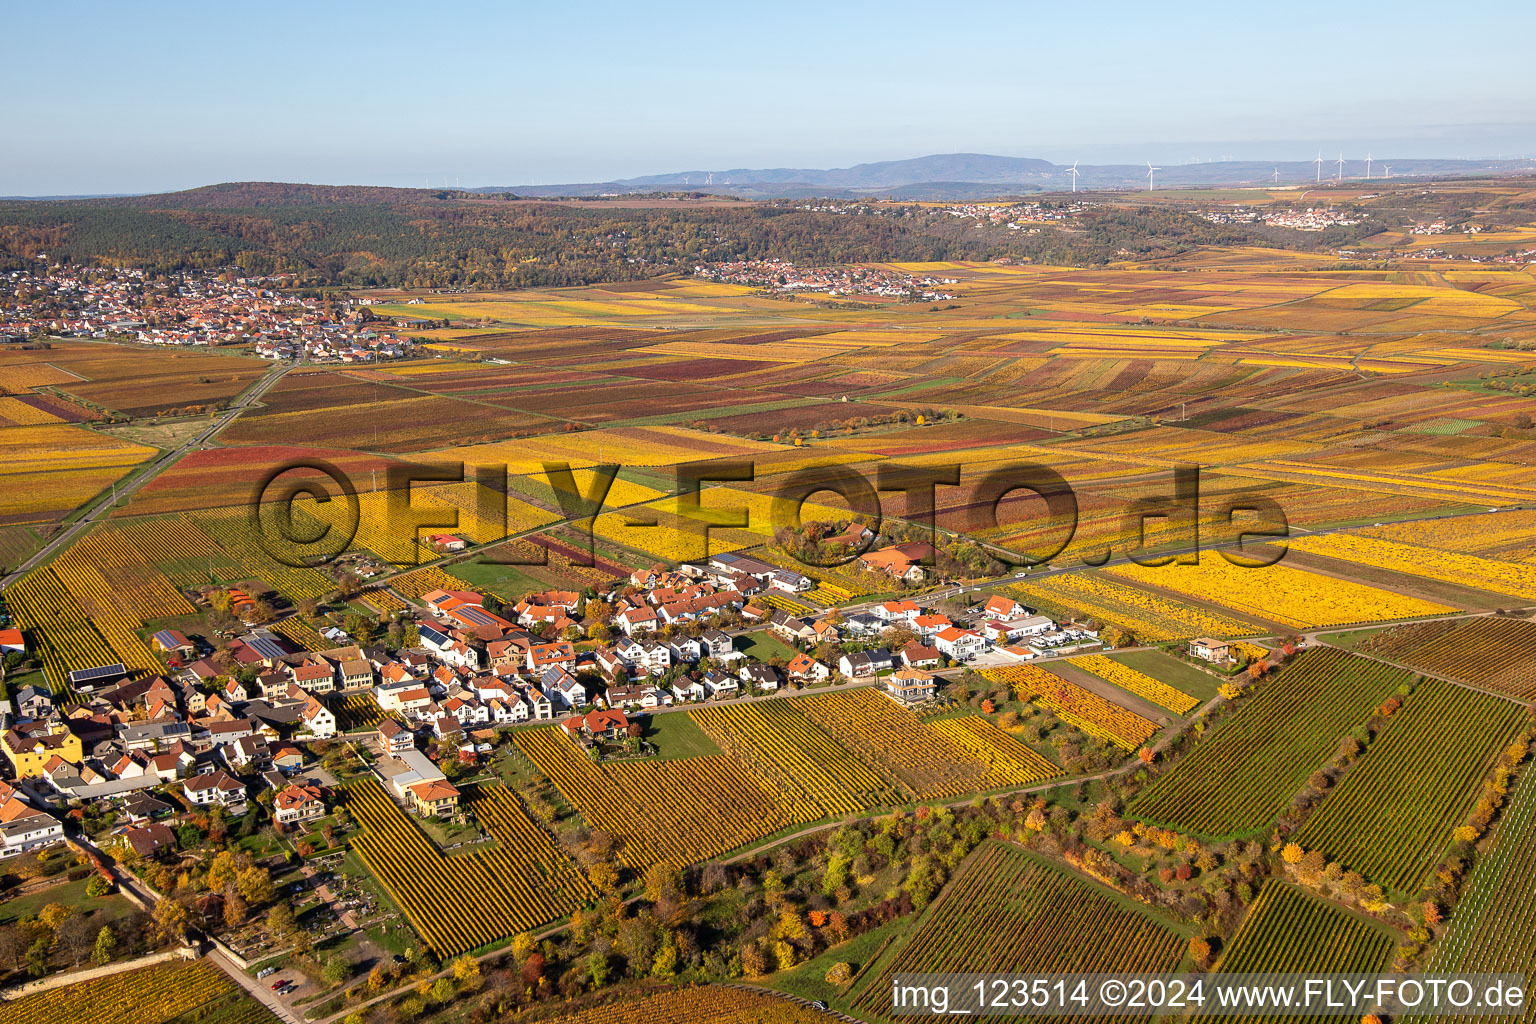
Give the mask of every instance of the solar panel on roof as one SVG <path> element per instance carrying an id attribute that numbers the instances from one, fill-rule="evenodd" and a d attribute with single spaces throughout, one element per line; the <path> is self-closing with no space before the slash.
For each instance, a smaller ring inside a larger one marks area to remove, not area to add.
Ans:
<path id="1" fill-rule="evenodd" d="M 459 615 L 477 625 L 485 626 L 494 624 L 495 620 L 481 609 L 470 606 L 464 606 L 454 610 Z"/>
<path id="2" fill-rule="evenodd" d="M 113 678 L 128 675 L 125 667 L 121 664 L 108 665 L 77 670 L 70 672 L 68 677 L 72 685 L 109 678 Z"/>
<path id="3" fill-rule="evenodd" d="M 267 658 L 280 658 L 287 653 L 281 645 L 271 638 L 263 637 L 255 637 L 247 641 L 247 646 Z"/>
<path id="4" fill-rule="evenodd" d="M 164 647 L 169 647 L 176 646 L 178 642 L 170 630 L 163 630 L 154 634 L 154 639 Z"/>
<path id="5" fill-rule="evenodd" d="M 419 635 L 424 639 L 437 643 L 442 643 L 448 641 L 451 637 L 441 631 L 431 626 L 421 625 L 418 629 Z"/>

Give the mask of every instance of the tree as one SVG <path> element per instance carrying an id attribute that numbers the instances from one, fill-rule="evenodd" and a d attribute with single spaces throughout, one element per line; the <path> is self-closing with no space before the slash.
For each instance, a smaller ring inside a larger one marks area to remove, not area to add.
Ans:
<path id="1" fill-rule="evenodd" d="M 112 882 L 100 874 L 94 874 L 88 882 L 85 890 L 87 895 L 93 898 L 99 898 L 110 893 L 113 888 Z"/>
<path id="2" fill-rule="evenodd" d="M 1294 842 L 1290 842 L 1285 845 L 1281 852 L 1282 859 L 1288 864 L 1294 865 L 1299 863 L 1305 855 L 1305 852 L 1300 845 Z"/>
<path id="3" fill-rule="evenodd" d="M 74 966 L 78 966 L 90 951 L 95 940 L 96 929 L 85 915 L 74 915 L 62 922 L 57 932 L 57 941 L 59 946 L 72 960 Z"/>
<path id="4" fill-rule="evenodd" d="M 663 860 L 654 864 L 646 870 L 644 877 L 644 887 L 647 900 L 653 903 L 669 898 L 675 898 L 682 893 L 682 876 L 680 870 L 667 861 Z M 637 723 L 631 725 L 631 729 L 639 728 Z"/>
<path id="5" fill-rule="evenodd" d="M 824 977 L 827 983 L 836 986 L 845 985 L 851 978 L 851 965 L 847 962 L 840 961 L 833 964 Z"/>
<path id="6" fill-rule="evenodd" d="M 277 938 L 281 940 L 296 927 L 296 921 L 294 913 L 290 905 L 285 902 L 275 904 L 268 913 L 266 921 L 268 930 Z"/>
<path id="7" fill-rule="evenodd" d="M 602 987 L 610 977 L 611 969 L 607 957 L 600 952 L 593 952 L 587 958 L 586 965 L 587 973 L 594 989 Z"/>
<path id="8" fill-rule="evenodd" d="M 651 973 L 653 977 L 660 979 L 669 979 L 675 976 L 678 958 L 677 949 L 675 942 L 668 941 L 663 943 L 654 958 Z"/>
<path id="9" fill-rule="evenodd" d="M 184 941 L 187 924 L 190 916 L 185 906 L 176 899 L 162 898 L 155 905 L 153 916 L 162 937 L 168 941 Z"/>
<path id="10" fill-rule="evenodd" d="M 223 919 L 226 926 L 233 929 L 244 923 L 248 915 L 248 905 L 235 886 L 229 886 L 224 890 L 223 897 L 224 902 L 223 913 Z"/>
<path id="11" fill-rule="evenodd" d="M 329 958 L 322 971 L 322 977 L 325 982 L 331 985 L 337 985 L 347 980 L 352 975 L 352 965 L 340 956 Z"/>
<path id="12" fill-rule="evenodd" d="M 481 977 L 480 964 L 472 957 L 466 954 L 454 960 L 452 965 L 453 973 L 455 980 L 467 984 L 477 982 Z"/>
<path id="13" fill-rule="evenodd" d="M 452 979 L 446 978 L 439 978 L 431 987 L 429 991 L 432 999 L 437 1003 L 444 1004 L 452 1000 L 456 992 Z"/>
<path id="14" fill-rule="evenodd" d="M 97 934 L 91 956 L 92 961 L 98 965 L 104 965 L 111 961 L 116 952 L 117 944 L 116 936 L 110 926 L 104 925 Z"/>
<path id="15" fill-rule="evenodd" d="M 236 885 L 240 894 L 249 904 L 258 905 L 270 902 L 275 896 L 268 869 L 254 866 L 240 871 L 236 878 Z"/>
<path id="16" fill-rule="evenodd" d="M 61 924 L 73 914 L 72 908 L 58 903 L 48 903 L 38 914 L 38 918 L 50 931 L 57 932 Z"/>
<path id="17" fill-rule="evenodd" d="M 588 873 L 590 882 L 601 893 L 608 895 L 615 895 L 619 890 L 619 878 L 617 870 L 610 862 L 600 862 L 591 866 Z"/>
<path id="18" fill-rule="evenodd" d="M 25 957 L 26 969 L 28 974 L 33 977 L 41 977 L 47 972 L 49 951 L 51 945 L 47 936 L 39 936 L 28 949 Z"/>
<path id="19" fill-rule="evenodd" d="M 1202 965 L 1206 963 L 1211 955 L 1212 950 L 1210 942 L 1201 936 L 1190 939 L 1189 950 L 1191 959 L 1198 965 Z"/>

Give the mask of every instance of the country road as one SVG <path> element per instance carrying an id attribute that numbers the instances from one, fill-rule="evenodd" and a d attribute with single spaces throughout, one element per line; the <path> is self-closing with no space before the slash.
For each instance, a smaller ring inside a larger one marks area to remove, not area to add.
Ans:
<path id="1" fill-rule="evenodd" d="M 249 388 L 223 413 L 206 428 L 174 450 L 164 452 L 140 468 L 125 482 L 116 487 L 115 494 L 118 499 L 130 496 L 189 453 L 199 448 L 275 385 L 296 364 L 279 364 Z M 98 521 L 109 516 L 116 506 L 116 501 L 101 500 L 58 534 L 33 555 L 0 580 L 0 590 L 8 588 L 33 568 L 45 563 Z"/>

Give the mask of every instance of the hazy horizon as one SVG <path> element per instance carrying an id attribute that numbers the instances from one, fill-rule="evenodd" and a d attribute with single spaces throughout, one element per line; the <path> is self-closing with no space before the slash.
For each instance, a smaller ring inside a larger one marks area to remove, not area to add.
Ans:
<path id="1" fill-rule="evenodd" d="M 721 8 L 704 19 L 651 18 L 606 2 L 561 9 L 461 6 L 442 16 L 405 4 L 268 5 L 259 15 L 176 2 L 144 11 L 97 2 L 64 9 L 33 6 L 8 11 L 12 80 L 35 85 L 0 115 L 0 127 L 16 154 L 0 168 L 0 195 L 145 193 L 248 180 L 415 187 L 525 185 L 596 182 L 704 168 L 837 167 L 943 153 L 982 153 L 1072 162 L 1181 164 L 1222 158 L 1309 161 L 1318 149 L 1363 158 L 1518 158 L 1536 153 L 1536 107 L 1515 49 L 1536 25 L 1536 9 L 1527 3 L 1495 2 L 1476 19 L 1446 21 L 1427 2 L 1400 4 L 1389 17 L 1313 2 L 1299 4 L 1285 17 L 1205 2 L 1116 8 L 1116 31 L 1102 33 L 1062 6 L 971 4 L 936 13 L 916 4 L 884 5 L 877 19 L 860 10 L 787 2 L 765 15 Z"/>

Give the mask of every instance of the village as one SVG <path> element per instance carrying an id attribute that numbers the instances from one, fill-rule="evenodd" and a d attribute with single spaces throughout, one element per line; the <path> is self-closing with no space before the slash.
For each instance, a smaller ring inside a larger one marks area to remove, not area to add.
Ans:
<path id="1" fill-rule="evenodd" d="M 417 343 L 397 332 L 392 322 L 370 320 L 366 312 L 345 299 L 333 302 L 284 294 L 279 290 L 290 284 L 285 274 L 269 277 L 187 273 L 152 275 L 139 268 L 80 267 L 49 261 L 43 256 L 40 270 L 13 270 L 0 275 L 0 343 L 47 337 L 128 340 L 161 347 L 204 349 L 248 344 L 259 357 L 276 360 L 306 359 L 319 362 L 364 363 L 400 358 L 417 352 Z"/>
<path id="2" fill-rule="evenodd" d="M 957 283 L 954 279 L 925 275 L 910 275 L 887 269 L 865 266 L 844 267 L 840 266 L 802 268 L 787 260 L 770 259 L 766 260 L 744 260 L 696 265 L 693 269 L 694 276 L 713 281 L 751 286 L 778 292 L 816 292 L 835 297 L 843 295 L 865 295 L 919 301 L 953 300 L 955 294 L 941 288 Z"/>
<path id="3" fill-rule="evenodd" d="M 453 779 L 471 770 L 505 730 L 525 724 L 557 724 L 595 756 L 640 734 L 636 721 L 650 714 L 707 702 L 760 699 L 820 686 L 871 686 L 906 708 L 943 700 L 944 672 L 968 666 L 1001 665 L 1099 648 L 1098 631 L 1085 625 L 1062 626 L 1007 596 L 993 595 L 951 616 L 910 597 L 798 616 L 773 605 L 774 597 L 809 591 L 811 579 L 740 551 L 677 567 L 646 566 L 606 587 L 527 594 L 513 606 L 473 591 L 431 590 L 412 609 L 415 644 L 397 648 L 352 642 L 321 650 L 304 650 L 270 627 L 258 626 L 217 641 L 166 628 L 149 639 L 172 671 L 138 678 L 118 664 L 71 672 L 68 697 L 35 685 L 20 686 L 0 707 L 1 751 L 12 779 L 0 791 L 0 858 L 31 852 L 65 840 L 64 819 L 94 804 L 122 822 L 104 842 L 138 850 L 172 849 L 171 828 L 155 818 L 177 810 L 188 815 L 214 807 L 242 816 L 261 793 L 276 826 L 293 828 L 329 813 L 332 779 L 317 767 L 316 745 L 354 744 L 403 809 L 426 817 L 451 817 L 460 807 Z M 861 554 L 861 568 L 890 576 L 893 585 L 923 582 L 928 546 L 907 542 Z M 0 629 L 0 656 L 26 657 L 24 634 Z M 742 649 L 765 635 L 778 653 L 758 658 Z M 851 546 L 871 538 L 866 527 L 850 523 L 843 536 Z"/>

